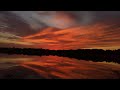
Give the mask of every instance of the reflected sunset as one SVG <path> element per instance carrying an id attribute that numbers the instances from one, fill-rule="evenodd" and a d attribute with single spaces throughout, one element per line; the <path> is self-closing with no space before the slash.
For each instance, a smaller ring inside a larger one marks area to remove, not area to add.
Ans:
<path id="1" fill-rule="evenodd" d="M 115 75 L 117 74 L 114 72 L 113 72 L 114 70 L 119 71 L 120 69 L 119 64 L 111 63 L 112 64 L 100 63 L 90 62 L 82 60 L 73 59 L 61 57 L 55 56 L 44 56 L 40 57 L 22 56 L 25 58 L 18 58 L 21 56 L 17 56 L 17 58 L 14 57 L 14 61 L 12 58 L 5 61 L 3 62 L 5 63 L 0 63 L 1 64 L 0 69 L 3 69 L 0 71 L 1 73 L 0 78 L 13 78 L 18 79 L 16 78 L 23 79 L 42 79 L 40 78 L 47 79 L 62 79 L 60 78 L 67 79 L 99 79 L 112 78 L 116 79 L 120 77 Z M 9 63 L 8 65 L 8 61 L 10 60 L 12 59 L 11 64 Z M 3 59 L 4 58 L 0 58 L 2 61 Z M 10 57 L 12 56 L 7 56 Z M 8 70 L 10 69 L 11 71 Z M 112 68 L 112 72 L 111 70 Z M 8 76 L 10 77 L 7 77 Z"/>
<path id="2" fill-rule="evenodd" d="M 18 78 L 23 79 L 119 79 L 120 77 L 120 19 L 120 11 L 0 11 L 0 78 L 2 79 L 6 78 L 10 79 L 14 79 Z"/>

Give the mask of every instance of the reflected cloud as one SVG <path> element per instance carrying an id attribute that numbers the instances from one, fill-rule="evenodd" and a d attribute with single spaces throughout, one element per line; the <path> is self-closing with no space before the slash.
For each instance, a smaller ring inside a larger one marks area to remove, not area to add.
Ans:
<path id="1" fill-rule="evenodd" d="M 12 65 L 8 64 L 9 63 L 2 65 L 0 62 L 1 66 L 0 69 L 3 69 L 1 70 L 0 71 L 0 78 L 11 78 L 16 79 L 14 78 L 23 79 L 57 79 L 102 79 L 113 78 L 111 79 L 119 78 L 120 75 L 116 73 L 120 71 L 120 69 L 119 64 L 109 64 L 104 62 L 102 63 L 90 62 L 82 60 L 73 59 L 69 58 L 54 56 L 50 56 L 34 57 L 28 56 L 28 58 L 14 58 L 16 59 L 11 58 L 9 59 L 3 58 L 3 60 L 6 60 L 8 62 L 7 60 L 12 60 L 12 62 L 16 62 L 17 60 L 17 64 Z M 5 66 L 5 68 L 1 67 L 4 66 Z M 114 72 L 115 70 L 116 72 Z"/>

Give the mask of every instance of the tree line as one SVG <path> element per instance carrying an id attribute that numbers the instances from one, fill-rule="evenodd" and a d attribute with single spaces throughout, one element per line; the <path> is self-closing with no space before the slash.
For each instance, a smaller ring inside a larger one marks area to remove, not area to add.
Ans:
<path id="1" fill-rule="evenodd" d="M 16 54 L 25 55 L 29 55 L 44 56 L 50 56 L 48 55 L 59 56 L 64 57 L 75 58 L 80 60 L 82 60 L 80 59 L 89 61 L 102 62 L 102 61 L 111 62 L 120 63 L 120 49 L 114 50 L 110 50 L 94 49 L 85 49 L 69 50 L 53 50 L 45 49 L 39 48 L 41 49 L 26 48 L 0 48 L 0 53 L 8 54 L 11 55 Z"/>

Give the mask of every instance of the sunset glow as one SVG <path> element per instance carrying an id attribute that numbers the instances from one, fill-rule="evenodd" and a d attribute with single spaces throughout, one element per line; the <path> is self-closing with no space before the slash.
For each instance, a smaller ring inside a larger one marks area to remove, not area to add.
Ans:
<path id="1" fill-rule="evenodd" d="M 0 79 L 120 79 L 120 11 L 0 11 Z"/>
<path id="2" fill-rule="evenodd" d="M 120 26 L 119 22 L 120 18 L 118 17 L 119 13 L 120 12 L 108 12 L 110 11 L 102 12 L 88 12 L 82 11 L 84 12 L 79 11 L 69 12 L 47 11 L 46 12 L 38 11 L 34 12 L 24 11 L 18 12 L 20 11 L 12 11 L 10 12 L 4 12 L 0 14 L 0 15 L 4 16 L 5 15 L 4 13 L 10 14 L 11 12 L 11 16 L 9 16 L 10 21 L 6 21 L 5 22 L 4 17 L 0 19 L 3 19 L 3 23 L 1 20 L 0 33 L 0 43 L 1 43 L 0 47 L 8 46 L 8 44 L 12 47 L 25 47 L 53 49 L 75 49 L 88 48 L 107 49 L 116 49 L 120 48 Z M 14 27 L 10 27 L 10 26 L 8 22 L 12 21 Z M 12 16 L 17 15 L 16 17 L 22 18 L 18 20 Z M 24 27 L 18 26 L 25 23 L 26 24 Z M 16 26 L 14 23 L 15 20 L 15 23 L 21 23 Z M 82 18 L 83 17 L 82 15 L 86 16 L 86 19 Z M 104 15 L 104 17 L 101 16 Z M 3 26 L 4 23 L 4 28 Z"/>

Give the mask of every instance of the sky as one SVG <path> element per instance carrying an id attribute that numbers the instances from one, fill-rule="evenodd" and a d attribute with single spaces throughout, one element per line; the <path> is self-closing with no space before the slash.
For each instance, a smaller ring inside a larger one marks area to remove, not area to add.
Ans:
<path id="1" fill-rule="evenodd" d="M 40 48 L 57 50 L 60 49 L 110 49 L 119 49 L 120 47 L 120 11 L 0 11 L 0 47 L 9 47 L 30 48 Z"/>

